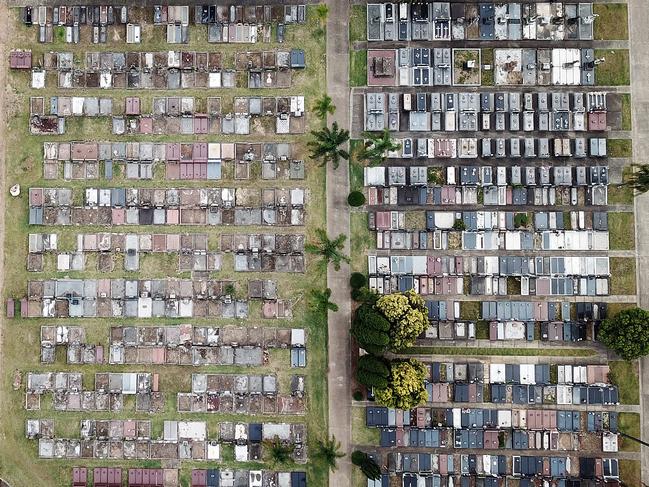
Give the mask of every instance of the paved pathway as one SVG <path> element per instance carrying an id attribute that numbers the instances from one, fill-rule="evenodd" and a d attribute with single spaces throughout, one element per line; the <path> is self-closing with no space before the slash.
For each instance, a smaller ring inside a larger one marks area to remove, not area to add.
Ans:
<path id="1" fill-rule="evenodd" d="M 634 162 L 638 164 L 649 164 L 649 90 L 646 85 L 649 78 L 649 63 L 647 63 L 647 52 L 649 52 L 649 32 L 646 27 L 649 23 L 649 11 L 645 0 L 629 0 L 630 63 L 631 67 L 632 125 Z M 638 303 L 642 308 L 649 309 L 649 193 L 635 198 L 637 266 Z M 640 392 L 641 418 L 641 436 L 644 441 L 649 441 L 649 358 L 645 357 L 641 362 Z M 644 485 L 649 485 L 649 448 L 641 445 L 642 481 Z"/>
<path id="2" fill-rule="evenodd" d="M 328 285 L 332 290 L 332 301 L 338 304 L 340 310 L 336 313 L 330 312 L 328 322 L 328 350 L 329 366 L 328 375 L 329 431 L 341 444 L 341 449 L 348 455 L 338 461 L 338 469 L 330 474 L 329 481 L 330 487 L 351 486 L 352 465 L 350 460 L 351 448 L 351 399 L 350 380 L 351 376 L 349 327 L 351 320 L 351 303 L 349 283 L 350 270 L 348 265 L 343 265 L 340 271 L 335 271 L 331 265 L 328 270 Z M 341 128 L 348 129 L 350 125 L 349 56 L 349 0 L 328 0 L 329 11 L 327 23 L 327 91 L 337 109 L 334 115 L 329 117 L 329 124 L 336 120 Z M 339 168 L 335 171 L 330 164 L 327 169 L 326 183 L 327 187 L 327 230 L 331 239 L 341 234 L 350 235 L 350 222 L 349 209 L 346 200 L 349 190 L 349 166 L 347 161 L 341 161 Z M 349 239 L 345 251 L 349 256 Z"/>

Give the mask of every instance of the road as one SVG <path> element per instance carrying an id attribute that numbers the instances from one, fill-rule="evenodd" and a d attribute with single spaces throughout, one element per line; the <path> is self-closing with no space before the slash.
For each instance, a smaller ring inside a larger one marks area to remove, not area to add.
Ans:
<path id="1" fill-rule="evenodd" d="M 646 27 L 649 23 L 649 11 L 645 0 L 629 0 L 629 17 L 631 86 L 633 151 L 633 159 L 636 164 L 649 164 L 649 89 L 647 83 L 649 79 L 649 65 L 646 59 L 646 55 L 649 49 L 649 32 Z M 649 310 L 649 192 L 635 198 L 636 236 L 638 305 Z M 649 441 L 649 356 L 641 360 L 640 381 L 641 431 L 643 441 Z M 641 446 L 642 480 L 643 485 L 649 485 L 649 448 Z"/>
<path id="2" fill-rule="evenodd" d="M 331 300 L 340 306 L 337 313 L 330 312 L 328 320 L 328 352 L 329 364 L 328 375 L 329 431 L 341 444 L 341 450 L 348 455 L 338 461 L 338 469 L 330 474 L 329 481 L 330 487 L 352 486 L 352 466 L 350 461 L 351 435 L 351 399 L 350 380 L 351 376 L 349 327 L 351 322 L 351 303 L 349 283 L 350 267 L 345 263 L 338 272 L 329 266 L 327 280 L 332 292 Z M 328 0 L 329 13 L 327 23 L 327 91 L 337 109 L 333 116 L 329 116 L 328 125 L 336 121 L 341 128 L 350 129 L 349 52 L 349 30 L 348 23 L 350 11 L 348 0 Z M 350 215 L 346 199 L 349 192 L 349 164 L 342 160 L 338 169 L 328 166 L 326 179 L 327 193 L 327 230 L 331 239 L 341 234 L 350 236 Z M 349 255 L 349 240 L 347 240 L 345 252 Z"/>

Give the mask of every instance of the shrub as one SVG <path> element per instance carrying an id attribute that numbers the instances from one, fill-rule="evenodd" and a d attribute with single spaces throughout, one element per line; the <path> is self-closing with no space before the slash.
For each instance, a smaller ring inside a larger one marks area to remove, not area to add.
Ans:
<path id="1" fill-rule="evenodd" d="M 361 191 L 352 191 L 348 196 L 347 200 L 349 205 L 353 207 L 359 207 L 365 204 L 366 199 L 364 195 Z"/>
<path id="2" fill-rule="evenodd" d="M 525 227 L 527 226 L 529 222 L 529 218 L 527 214 L 528 213 L 516 213 L 514 217 L 514 224 L 515 228 Z"/>
<path id="3" fill-rule="evenodd" d="M 463 219 L 457 219 L 454 221 L 453 228 L 455 230 L 462 231 L 466 230 L 466 225 Z"/>
<path id="4" fill-rule="evenodd" d="M 352 464 L 353 464 L 357 466 L 363 465 L 362 464 L 367 456 L 367 454 L 359 450 L 356 450 L 352 453 L 351 458 Z"/>
<path id="5" fill-rule="evenodd" d="M 350 279 L 350 285 L 352 289 L 359 289 L 366 285 L 367 283 L 367 279 L 365 275 L 361 273 L 357 272 L 355 272 L 351 274 Z"/>
<path id="6" fill-rule="evenodd" d="M 353 393 L 353 396 L 352 396 L 355 401 L 361 401 L 365 398 L 364 397 L 363 393 L 359 390 L 355 390 Z"/>

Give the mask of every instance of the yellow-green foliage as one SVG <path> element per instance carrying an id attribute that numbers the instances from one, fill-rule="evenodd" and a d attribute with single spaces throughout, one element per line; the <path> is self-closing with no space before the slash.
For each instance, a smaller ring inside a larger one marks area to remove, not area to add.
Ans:
<path id="1" fill-rule="evenodd" d="M 392 361 L 388 388 L 375 390 L 375 398 L 378 403 L 388 407 L 408 410 L 418 406 L 424 403 L 428 400 L 428 395 L 424 385 L 424 380 L 426 377 L 426 368 L 421 362 L 413 359 L 405 361 Z"/>
<path id="2" fill-rule="evenodd" d="M 414 290 L 410 290 L 403 293 L 395 293 L 383 296 L 377 300 L 376 307 L 391 323 L 390 333 L 390 348 L 395 351 L 401 350 L 412 345 L 415 340 L 424 330 L 428 322 L 427 315 L 427 310 L 425 306 L 424 301 Z"/>

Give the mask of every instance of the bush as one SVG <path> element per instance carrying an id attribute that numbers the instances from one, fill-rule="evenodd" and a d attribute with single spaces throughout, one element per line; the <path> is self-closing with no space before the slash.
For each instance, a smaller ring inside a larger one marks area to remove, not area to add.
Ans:
<path id="1" fill-rule="evenodd" d="M 348 204 L 353 207 L 359 207 L 365 204 L 366 199 L 364 195 L 361 191 L 352 191 L 348 196 Z"/>
<path id="2" fill-rule="evenodd" d="M 359 390 L 355 390 L 353 393 L 353 399 L 356 401 L 361 401 L 365 398 L 364 397 L 363 393 Z"/>
<path id="3" fill-rule="evenodd" d="M 466 230 L 466 225 L 463 219 L 457 219 L 454 221 L 453 228 L 455 230 L 462 231 Z"/>
<path id="4" fill-rule="evenodd" d="M 528 213 L 516 213 L 514 217 L 514 224 L 515 228 L 525 227 L 527 226 L 529 222 L 529 218 L 527 214 Z"/>
<path id="5" fill-rule="evenodd" d="M 640 308 L 630 308 L 622 311 L 612 318 L 607 319 L 602 322 L 599 330 L 598 337 L 599 341 L 614 351 L 621 357 L 626 360 L 633 360 L 649 354 L 649 312 Z"/>
<path id="6" fill-rule="evenodd" d="M 357 272 L 355 272 L 351 274 L 350 281 L 350 285 L 352 289 L 359 289 L 366 285 L 367 283 L 367 279 L 365 275 L 361 273 Z"/>

